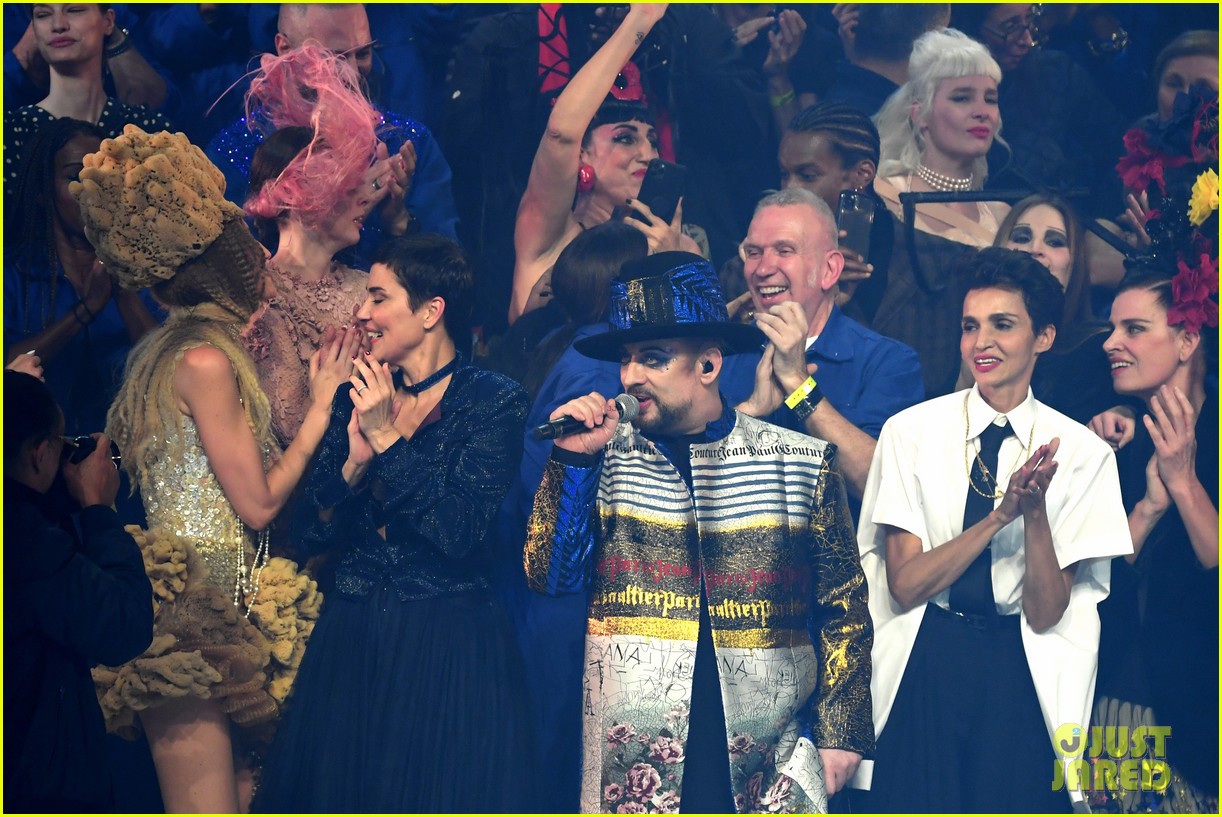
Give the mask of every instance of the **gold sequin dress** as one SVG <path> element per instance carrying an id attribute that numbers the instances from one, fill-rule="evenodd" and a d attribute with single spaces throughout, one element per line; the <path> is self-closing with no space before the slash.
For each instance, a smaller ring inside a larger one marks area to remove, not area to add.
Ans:
<path id="1" fill-rule="evenodd" d="M 97 667 L 93 675 L 109 730 L 133 738 L 137 727 L 133 714 L 172 698 L 191 696 L 219 700 L 236 725 L 252 727 L 273 721 L 289 692 L 322 603 L 315 582 L 288 560 L 257 554 L 255 535 L 242 523 L 213 472 L 192 419 L 178 415 L 178 428 L 163 428 L 144 451 L 148 465 L 140 480 L 149 529 L 128 528 L 141 546 L 153 591 L 156 632 L 147 652 L 120 667 Z M 151 398 L 164 397 L 157 390 L 170 388 L 173 371 L 183 351 L 202 342 L 197 339 L 162 346 L 162 360 L 155 365 L 148 392 Z M 212 337 L 208 340 L 232 357 L 245 354 L 233 339 Z M 243 401 L 250 417 L 250 384 L 239 377 Z"/>

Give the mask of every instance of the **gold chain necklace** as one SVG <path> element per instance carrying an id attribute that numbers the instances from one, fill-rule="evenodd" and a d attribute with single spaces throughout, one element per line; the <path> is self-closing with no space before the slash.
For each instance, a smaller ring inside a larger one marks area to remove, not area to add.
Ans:
<path id="1" fill-rule="evenodd" d="M 968 417 L 968 398 L 971 394 L 969 389 L 965 394 L 963 410 L 965 429 L 965 468 L 971 489 L 981 496 L 993 500 L 1001 499 L 1005 493 L 999 489 L 999 480 L 994 476 L 983 462 L 979 450 L 975 454 L 975 459 L 981 470 L 986 488 L 992 483 L 990 492 L 986 492 L 977 487 L 972 475 L 971 458 L 971 438 L 967 437 L 970 432 Z M 1017 471 L 1023 458 L 1024 452 L 1030 453 L 1034 437 L 1034 418 L 1033 416 L 1028 441 L 1020 452 L 1009 474 L 1010 478 Z"/>

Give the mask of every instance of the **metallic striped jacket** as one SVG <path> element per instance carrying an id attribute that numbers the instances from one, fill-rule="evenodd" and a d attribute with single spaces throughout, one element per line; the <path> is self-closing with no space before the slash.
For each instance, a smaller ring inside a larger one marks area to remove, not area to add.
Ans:
<path id="1" fill-rule="evenodd" d="M 807 812 L 827 809 L 817 747 L 848 749 L 870 757 L 874 744 L 869 686 L 872 637 L 866 591 L 842 478 L 835 466 L 835 446 L 728 410 L 708 428 L 704 441 L 690 445 L 691 490 L 660 448 L 634 428 L 626 427 L 587 468 L 551 459 L 536 497 L 523 558 L 529 584 L 538 591 L 555 595 L 588 586 L 591 595 L 586 644 L 582 810 L 586 812 L 678 811 L 703 584 L 720 676 L 733 792 L 739 812 Z"/>

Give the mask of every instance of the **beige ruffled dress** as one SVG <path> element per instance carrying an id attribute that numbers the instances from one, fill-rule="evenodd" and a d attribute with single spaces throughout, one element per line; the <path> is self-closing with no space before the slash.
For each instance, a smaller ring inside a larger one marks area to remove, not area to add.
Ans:
<path id="1" fill-rule="evenodd" d="M 139 729 L 135 714 L 171 699 L 191 696 L 220 701 L 236 726 L 257 727 L 273 722 L 290 690 L 323 601 L 316 582 L 284 558 L 269 558 L 228 501 L 208 461 L 192 419 L 180 416 L 179 426 L 156 436 L 142 492 L 149 529 L 127 528 L 140 545 L 152 587 L 155 612 L 153 644 L 142 655 L 118 667 L 96 667 L 94 678 L 108 730 L 133 739 Z M 202 333 L 169 331 L 171 338 L 159 337 L 161 358 L 149 387 L 150 402 L 167 399 L 174 368 L 185 351 L 206 341 L 230 355 L 246 355 L 231 332 L 195 324 Z M 239 378 L 240 391 L 249 418 L 252 382 Z M 255 430 L 257 439 L 271 439 L 265 430 Z"/>

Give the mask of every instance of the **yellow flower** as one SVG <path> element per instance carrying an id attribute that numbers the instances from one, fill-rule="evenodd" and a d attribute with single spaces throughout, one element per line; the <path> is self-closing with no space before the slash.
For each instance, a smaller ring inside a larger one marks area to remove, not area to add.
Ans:
<path id="1" fill-rule="evenodd" d="M 1189 219 L 1194 226 L 1201 226 L 1219 206 L 1219 178 L 1214 169 L 1210 168 L 1199 176 L 1193 186 L 1189 206 Z"/>

